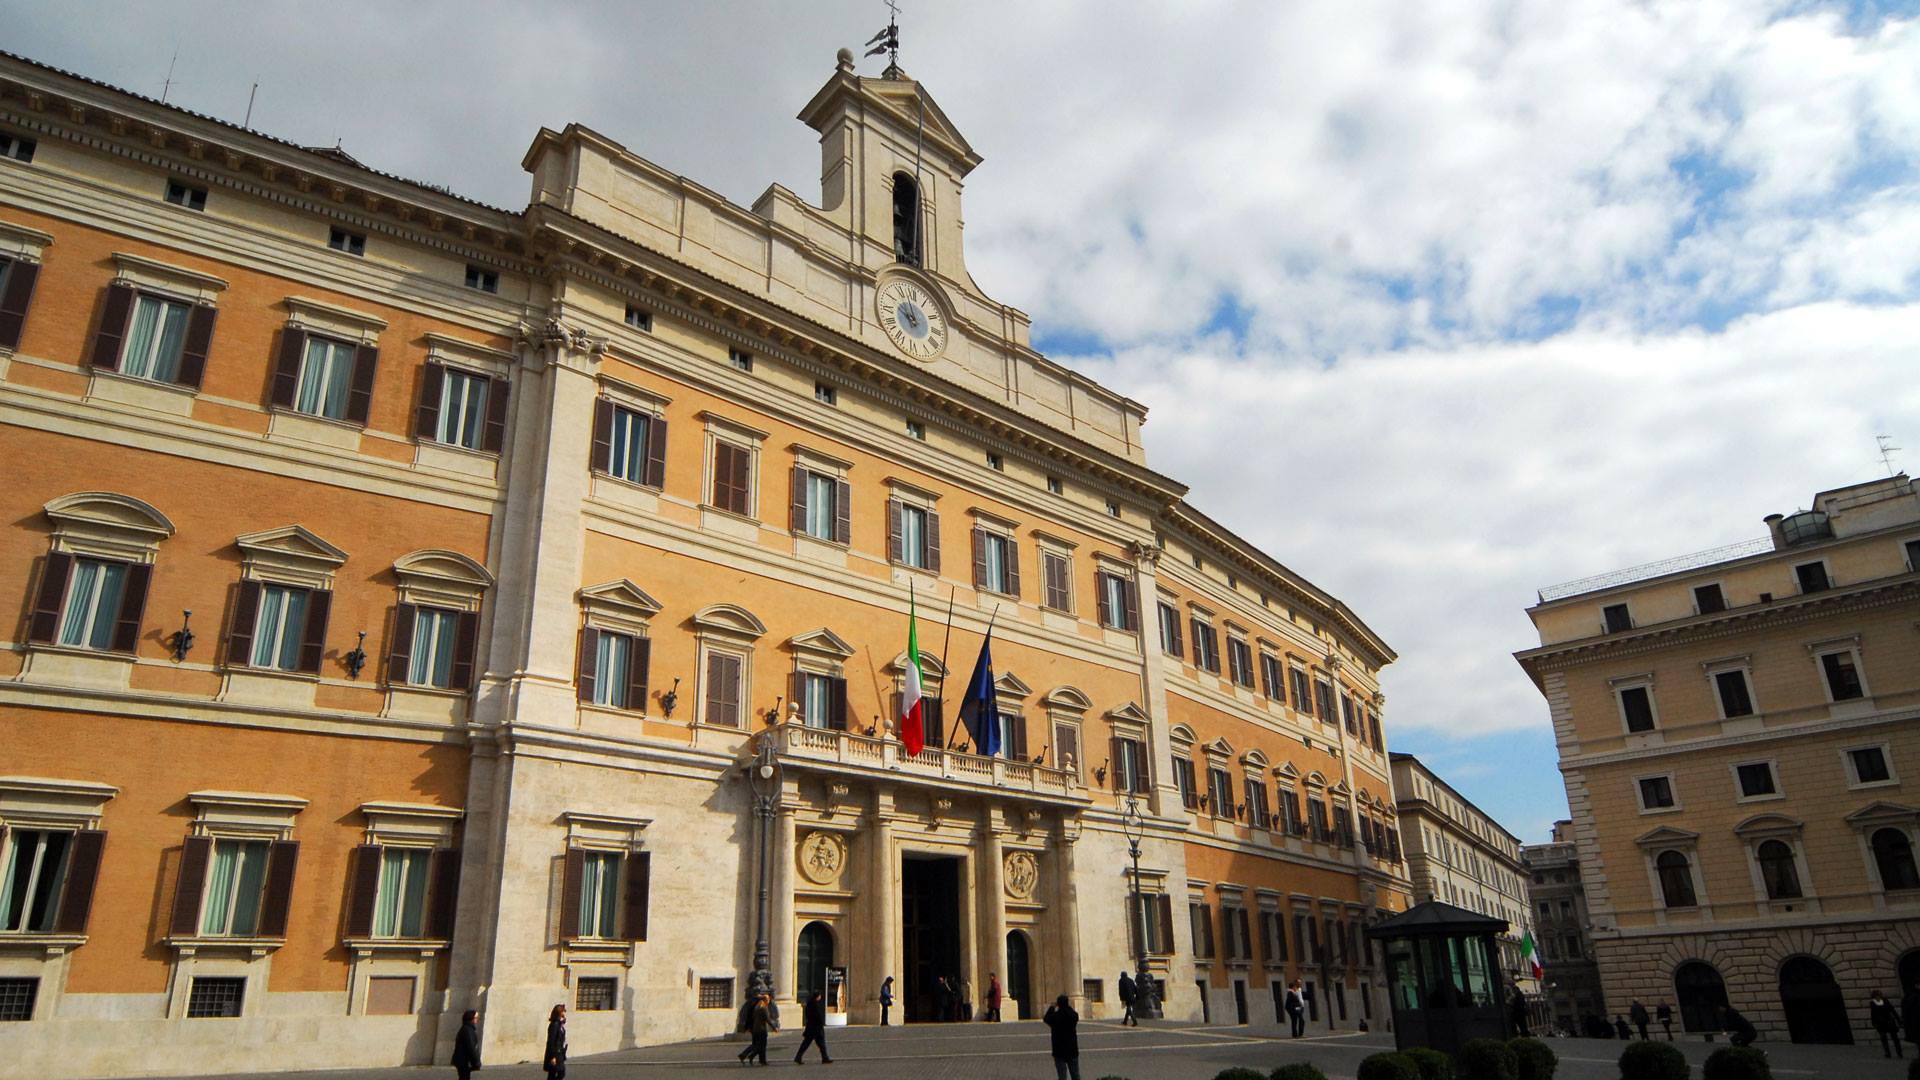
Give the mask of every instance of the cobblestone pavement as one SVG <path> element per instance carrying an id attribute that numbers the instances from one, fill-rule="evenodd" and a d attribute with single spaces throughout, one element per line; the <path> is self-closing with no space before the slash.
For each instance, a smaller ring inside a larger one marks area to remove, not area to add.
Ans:
<path id="1" fill-rule="evenodd" d="M 1207 1080 L 1231 1065 L 1249 1066 L 1264 1072 L 1287 1062 L 1312 1061 L 1334 1080 L 1351 1080 L 1362 1057 L 1392 1046 L 1390 1035 L 1321 1035 L 1294 1041 L 1269 1028 L 1154 1024 L 1128 1029 L 1103 1021 L 1081 1023 L 1083 1080 L 1117 1076 L 1132 1080 Z M 823 1072 L 836 1080 L 943 1080 L 1050 1080 L 1054 1076 L 1045 1026 L 1032 1021 L 1002 1024 L 830 1029 L 835 1062 Z M 742 1071 L 734 1057 L 743 1044 L 724 1040 L 704 1040 L 577 1058 L 568 1066 L 571 1080 L 665 1080 L 672 1077 Z M 1905 1080 L 1905 1061 L 1885 1061 L 1877 1048 L 1764 1045 L 1779 1080 Z M 1618 1041 L 1550 1040 L 1561 1059 L 1557 1080 L 1617 1080 Z M 411 1067 L 340 1072 L 258 1074 L 224 1080 L 418 1080 L 430 1076 L 453 1077 L 451 1068 Z M 773 1037 L 769 1055 L 772 1070 L 790 1071 L 799 1034 L 789 1030 Z M 544 1075 L 534 1064 L 500 1064 L 483 1069 L 481 1080 L 538 1080 Z M 1697 1041 L 1678 1044 L 1697 1067 L 1714 1047 Z M 806 1069 L 823 1069 L 811 1050 Z"/>

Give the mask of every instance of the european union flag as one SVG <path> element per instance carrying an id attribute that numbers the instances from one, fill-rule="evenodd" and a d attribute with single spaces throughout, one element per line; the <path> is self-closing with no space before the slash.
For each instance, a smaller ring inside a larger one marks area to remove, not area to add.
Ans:
<path id="1" fill-rule="evenodd" d="M 974 671 L 960 708 L 960 716 L 970 735 L 976 753 L 986 756 L 994 756 L 1001 751 L 1001 734 L 990 651 L 991 628 L 983 642 Z"/>

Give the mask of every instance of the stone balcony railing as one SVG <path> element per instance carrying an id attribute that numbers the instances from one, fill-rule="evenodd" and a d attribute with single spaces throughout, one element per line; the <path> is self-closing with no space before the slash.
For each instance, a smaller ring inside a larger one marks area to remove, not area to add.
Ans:
<path id="1" fill-rule="evenodd" d="M 791 764 L 818 763 L 860 770 L 897 772 L 908 778 L 969 787 L 998 789 L 1056 798 L 1085 800 L 1085 791 L 1076 775 L 1048 766 L 927 747 L 919 755 L 908 755 L 899 740 L 794 724 L 782 724 L 772 730 L 782 758 Z"/>

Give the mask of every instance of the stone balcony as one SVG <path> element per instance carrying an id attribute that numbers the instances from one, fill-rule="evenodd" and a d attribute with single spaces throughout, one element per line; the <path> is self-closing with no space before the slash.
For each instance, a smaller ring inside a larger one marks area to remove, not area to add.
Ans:
<path id="1" fill-rule="evenodd" d="M 1026 799 L 1078 806 L 1090 804 L 1086 788 L 1074 774 L 1048 766 L 927 747 L 918 755 L 908 755 L 899 740 L 789 723 L 770 729 L 783 766 L 872 779 L 884 779 L 973 794 L 1015 795 Z"/>

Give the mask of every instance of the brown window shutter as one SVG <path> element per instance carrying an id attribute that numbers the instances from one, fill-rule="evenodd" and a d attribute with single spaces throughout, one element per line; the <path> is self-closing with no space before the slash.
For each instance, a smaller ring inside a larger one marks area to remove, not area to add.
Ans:
<path id="1" fill-rule="evenodd" d="M 371 345 L 360 345 L 356 351 L 354 368 L 351 377 L 346 405 L 345 418 L 351 423 L 362 425 L 368 424 L 378 362 L 378 348 Z"/>
<path id="2" fill-rule="evenodd" d="M 474 612 L 462 612 L 457 615 L 455 650 L 450 672 L 450 689 L 468 691 L 472 689 L 477 647 L 477 633 L 478 615 Z"/>
<path id="3" fill-rule="evenodd" d="M 561 907 L 559 923 L 560 939 L 565 942 L 580 938 L 579 915 L 584 876 L 585 850 L 578 848 L 568 848 L 565 854 L 563 870 L 563 884 L 560 901 Z"/>
<path id="4" fill-rule="evenodd" d="M 39 272 L 39 265 L 15 260 L 6 265 L 4 291 L 0 291 L 0 348 L 17 348 L 22 336 L 25 317 Z"/>
<path id="5" fill-rule="evenodd" d="M 790 509 L 790 529 L 796 533 L 804 533 L 806 526 L 807 512 L 808 470 L 796 465 L 791 472 Z"/>
<path id="6" fill-rule="evenodd" d="M 972 529 L 973 582 L 975 589 L 984 589 L 986 582 L 986 534 L 978 525 Z"/>
<path id="7" fill-rule="evenodd" d="M 902 507 L 899 499 L 889 499 L 887 503 L 888 558 L 891 563 L 900 563 L 904 561 L 904 546 L 902 532 Z"/>
<path id="8" fill-rule="evenodd" d="M 610 473 L 612 429 L 615 417 L 615 407 L 611 400 L 603 397 L 595 400 L 590 461 L 590 470 L 603 474 Z"/>
<path id="9" fill-rule="evenodd" d="M 733 508 L 736 513 L 747 515 L 751 509 L 750 501 L 752 453 L 745 448 L 735 447 L 732 466 L 735 504 Z"/>
<path id="10" fill-rule="evenodd" d="M 55 933 L 82 934 L 86 932 L 106 838 L 106 832 L 95 830 L 83 830 L 75 833 L 54 926 Z"/>
<path id="11" fill-rule="evenodd" d="M 58 638 L 61 610 L 70 577 L 73 559 L 71 555 L 53 551 L 45 559 L 39 589 L 33 606 L 29 627 L 29 642 L 52 643 Z"/>
<path id="12" fill-rule="evenodd" d="M 1013 722 L 1010 726 L 1009 732 L 1012 744 L 1008 755 L 1011 760 L 1025 762 L 1028 757 L 1028 750 L 1025 717 L 1012 717 Z"/>
<path id="13" fill-rule="evenodd" d="M 499 454 L 503 449 L 511 387 L 510 381 L 504 377 L 496 377 L 491 380 L 487 402 L 488 413 L 482 435 L 482 450 Z"/>
<path id="14" fill-rule="evenodd" d="M 667 442 L 668 422 L 665 417 L 656 415 L 650 418 L 647 425 L 647 438 L 645 484 L 657 488 L 664 488 L 664 473 Z"/>
<path id="15" fill-rule="evenodd" d="M 836 542 L 842 544 L 850 544 L 851 498 L 851 488 L 849 483 L 838 479 L 835 483 L 834 536 Z"/>
<path id="16" fill-rule="evenodd" d="M 430 860 L 431 891 L 427 933 L 433 939 L 445 941 L 452 938 L 455 926 L 461 869 L 461 852 L 459 848 L 444 848 L 433 851 Z"/>
<path id="17" fill-rule="evenodd" d="M 1007 578 L 1007 594 L 1017 598 L 1021 595 L 1019 561 L 1019 544 L 1013 536 L 1008 536 L 1005 543 Z"/>
<path id="18" fill-rule="evenodd" d="M 712 490 L 710 498 L 711 505 L 721 508 L 730 508 L 731 500 L 728 495 L 731 486 L 733 449 L 730 444 L 723 442 L 716 442 L 713 449 L 712 464 Z"/>
<path id="19" fill-rule="evenodd" d="M 1129 631 L 1137 632 L 1140 627 L 1137 582 L 1130 579 L 1122 579 L 1121 586 L 1121 591 L 1125 605 L 1125 620 L 1123 628 Z"/>
<path id="20" fill-rule="evenodd" d="M 423 366 L 420 398 L 416 409 L 415 436 L 422 439 L 438 440 L 439 418 L 445 373 L 444 365 L 434 362 L 428 362 Z"/>
<path id="21" fill-rule="evenodd" d="M 297 841 L 274 841 L 269 846 L 269 853 L 263 892 L 262 907 L 258 927 L 260 936 L 270 938 L 284 938 L 287 934 L 292 893 L 300 846 Z"/>
<path id="22" fill-rule="evenodd" d="M 244 665 L 250 662 L 262 587 L 259 582 L 248 580 L 239 583 L 228 642 L 228 660 L 229 664 Z"/>
<path id="23" fill-rule="evenodd" d="M 345 920 L 345 936 L 350 939 L 364 939 L 372 936 L 377 905 L 378 888 L 382 869 L 382 847 L 376 844 L 362 844 L 353 850 L 350 862 Z"/>
<path id="24" fill-rule="evenodd" d="M 648 917 L 650 905 L 650 852 L 630 852 L 625 857 L 625 891 L 622 924 L 625 938 L 632 941 L 646 941 L 648 936 Z"/>
<path id="25" fill-rule="evenodd" d="M 395 607 L 393 631 L 389 640 L 387 681 L 391 685 L 402 685 L 409 682 L 411 654 L 417 619 L 417 609 L 414 604 L 398 603 Z"/>
<path id="26" fill-rule="evenodd" d="M 298 670 L 307 673 L 317 674 L 321 669 L 326 643 L 326 635 L 330 615 L 331 591 L 319 589 L 309 590 L 301 646 L 298 659 Z"/>
<path id="27" fill-rule="evenodd" d="M 1182 635 L 1182 629 L 1177 612 L 1173 612 L 1170 624 L 1173 654 L 1184 659 L 1185 651 Z"/>
<path id="28" fill-rule="evenodd" d="M 202 383 L 218 309 L 210 304 L 195 304 L 190 310 L 186 332 L 184 336 L 181 359 L 174 380 L 176 384 L 198 389 Z"/>
<path id="29" fill-rule="evenodd" d="M 139 632 L 149 588 L 152 567 L 146 564 L 133 564 L 128 567 L 120 608 L 117 614 L 111 647 L 113 651 L 131 653 L 136 651 Z"/>
<path id="30" fill-rule="evenodd" d="M 938 697 L 922 697 L 923 734 L 927 745 L 945 747 L 945 734 L 943 708 L 943 700 Z M 895 694 L 894 716 L 899 716 L 899 696 Z"/>
<path id="31" fill-rule="evenodd" d="M 107 288 L 99 326 L 94 342 L 91 358 L 92 366 L 106 370 L 119 370 L 120 356 L 132 310 L 135 292 L 131 285 L 116 281 Z"/>
<path id="32" fill-rule="evenodd" d="M 1200 921 L 1204 934 L 1204 950 L 1201 955 L 1211 958 L 1216 955 L 1216 947 L 1211 906 L 1203 903 L 1200 907 Z"/>
<path id="33" fill-rule="evenodd" d="M 847 681 L 843 678 L 830 678 L 829 683 L 829 714 L 827 718 L 828 726 L 834 730 L 845 731 L 848 726 Z"/>
<path id="34" fill-rule="evenodd" d="M 929 509 L 925 513 L 926 523 L 925 527 L 926 541 L 926 569 L 937 575 L 941 571 L 940 521 L 939 514 Z"/>
<path id="35" fill-rule="evenodd" d="M 293 408 L 296 400 L 298 380 L 308 339 L 307 332 L 288 326 L 281 331 L 280 347 L 271 382 L 270 401 L 272 405 L 284 408 Z"/>
<path id="36" fill-rule="evenodd" d="M 1276 956 L 1273 943 L 1273 913 L 1263 911 L 1259 922 L 1260 930 L 1260 955 L 1265 960 L 1272 961 Z"/>
<path id="37" fill-rule="evenodd" d="M 577 668 L 577 699 L 584 703 L 592 703 L 594 699 L 598 657 L 598 639 L 601 631 L 588 627 L 581 630 Z"/>
<path id="38" fill-rule="evenodd" d="M 1122 738 L 1114 735 L 1110 738 L 1109 755 L 1109 765 L 1110 777 L 1116 792 L 1125 792 L 1127 788 L 1127 782 L 1123 770 L 1123 761 Z"/>
<path id="39" fill-rule="evenodd" d="M 1137 750 L 1136 757 L 1139 764 L 1137 780 L 1136 793 L 1146 793 L 1152 791 L 1151 763 L 1147 750 L 1147 743 L 1135 739 Z"/>
<path id="40" fill-rule="evenodd" d="M 649 685 L 651 641 L 648 637 L 633 637 L 629 662 L 627 704 L 627 710 L 645 714 Z"/>
<path id="41" fill-rule="evenodd" d="M 1111 607 L 1108 601 L 1107 581 L 1111 575 L 1104 572 L 1096 572 L 1096 596 L 1099 622 L 1103 626 L 1112 626 L 1116 625 Z"/>
<path id="42" fill-rule="evenodd" d="M 1172 953 L 1173 929 L 1173 924 L 1171 912 L 1171 896 L 1162 894 L 1154 898 L 1157 902 L 1158 914 L 1158 919 L 1160 927 L 1160 951 L 1164 953 Z"/>
<path id="43" fill-rule="evenodd" d="M 197 935 L 199 928 L 200 910 L 213 843 L 209 837 L 188 837 L 184 843 L 178 873 L 170 929 L 171 937 L 189 937 Z"/>

